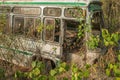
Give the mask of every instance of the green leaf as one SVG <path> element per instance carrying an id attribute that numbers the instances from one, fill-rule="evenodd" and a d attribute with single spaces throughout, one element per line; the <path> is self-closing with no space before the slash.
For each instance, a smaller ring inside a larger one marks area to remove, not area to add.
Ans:
<path id="1" fill-rule="evenodd" d="M 21 77 L 21 74 L 18 70 L 15 74 L 15 78 L 17 78 Z"/>
<path id="2" fill-rule="evenodd" d="M 109 44 L 109 43 L 105 41 L 105 46 L 108 46 Z"/>
<path id="3" fill-rule="evenodd" d="M 59 73 L 61 73 L 65 71 L 65 69 L 61 67 L 59 69 Z"/>
<path id="4" fill-rule="evenodd" d="M 117 69 L 117 65 L 114 65 L 113 67 L 114 73 Z"/>
<path id="5" fill-rule="evenodd" d="M 56 80 L 55 76 L 49 76 L 49 80 Z"/>
<path id="6" fill-rule="evenodd" d="M 42 75 L 38 77 L 37 76 L 36 80 L 47 80 L 47 76 L 43 75 Z"/>
<path id="7" fill-rule="evenodd" d="M 120 62 L 120 55 L 118 55 L 118 59 Z"/>
<path id="8" fill-rule="evenodd" d="M 113 69 L 113 64 L 109 64 L 110 69 Z"/>
<path id="9" fill-rule="evenodd" d="M 106 75 L 109 76 L 110 76 L 110 70 L 108 69 L 106 69 Z"/>
<path id="10" fill-rule="evenodd" d="M 64 77 L 63 80 L 70 80 L 68 78 Z"/>
<path id="11" fill-rule="evenodd" d="M 57 72 L 58 71 L 52 70 L 51 69 L 50 74 L 51 76 L 55 76 Z"/>
<path id="12" fill-rule="evenodd" d="M 120 77 L 120 70 L 118 69 L 115 71 L 115 75 L 116 77 Z"/>
<path id="13" fill-rule="evenodd" d="M 35 68 L 32 73 L 36 76 L 40 74 L 40 72 L 39 68 Z"/>
<path id="14" fill-rule="evenodd" d="M 32 67 L 33 69 L 36 65 L 36 61 L 33 61 L 32 63 Z"/>
<path id="15" fill-rule="evenodd" d="M 66 63 L 64 61 L 61 65 L 61 67 L 65 68 L 66 67 Z"/>
<path id="16" fill-rule="evenodd" d="M 87 64 L 85 65 L 86 69 L 90 68 L 92 66 L 89 64 Z"/>
<path id="17" fill-rule="evenodd" d="M 120 80 L 120 77 L 116 77 L 116 80 Z"/>
<path id="18" fill-rule="evenodd" d="M 83 72 L 84 76 L 85 77 L 89 77 L 89 70 L 87 70 Z"/>
<path id="19" fill-rule="evenodd" d="M 32 78 L 33 76 L 34 75 L 30 72 L 28 75 L 29 78 Z"/>
<path id="20" fill-rule="evenodd" d="M 15 76 L 13 77 L 17 78 L 18 76 L 15 72 Z"/>
<path id="21" fill-rule="evenodd" d="M 77 67 L 73 67 L 72 72 L 74 73 L 78 71 L 78 68 Z"/>

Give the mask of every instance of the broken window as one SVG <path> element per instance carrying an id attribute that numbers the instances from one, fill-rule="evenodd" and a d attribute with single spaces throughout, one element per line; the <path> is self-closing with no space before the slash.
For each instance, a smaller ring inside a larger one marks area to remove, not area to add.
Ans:
<path id="1" fill-rule="evenodd" d="M 42 26 L 39 25 L 41 24 L 41 20 L 39 18 L 35 18 L 23 17 L 14 17 L 14 22 L 13 29 L 13 33 L 16 35 L 22 35 L 29 38 L 41 38 L 41 31 L 40 33 L 37 29 Z"/>
<path id="2" fill-rule="evenodd" d="M 70 20 L 66 20 L 65 23 L 66 28 L 65 26 L 66 29 L 65 34 L 66 39 L 67 38 L 69 38 L 76 37 L 77 33 L 76 33 L 78 29 L 79 23 L 80 22 Z"/>
<path id="3" fill-rule="evenodd" d="M 55 42 L 59 42 L 60 34 L 60 30 L 61 32 L 60 27 L 60 19 L 56 19 L 46 18 L 45 21 L 44 26 L 45 24 L 44 30 L 45 28 L 45 39 L 46 41 Z"/>
<path id="4" fill-rule="evenodd" d="M 80 8 L 76 8 L 78 7 L 74 8 L 65 8 L 65 12 L 64 13 L 65 17 L 74 18 L 79 18 L 83 16 L 83 10 Z"/>
<path id="5" fill-rule="evenodd" d="M 64 24 L 65 23 L 64 25 L 65 31 L 64 35 L 65 33 L 64 38 L 64 45 L 63 46 L 65 51 L 74 51 L 73 48 L 74 50 L 77 46 L 77 44 L 78 46 L 80 42 L 77 37 L 78 29 L 79 24 L 80 26 L 79 22 L 72 20 L 65 20 Z"/>

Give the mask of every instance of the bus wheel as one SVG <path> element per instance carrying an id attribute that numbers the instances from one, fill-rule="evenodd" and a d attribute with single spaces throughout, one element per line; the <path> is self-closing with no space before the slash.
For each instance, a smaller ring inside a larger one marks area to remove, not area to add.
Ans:
<path id="1" fill-rule="evenodd" d="M 50 60 L 46 60 L 45 63 L 45 70 L 46 74 L 50 74 L 48 73 L 53 69 L 52 64 Z"/>

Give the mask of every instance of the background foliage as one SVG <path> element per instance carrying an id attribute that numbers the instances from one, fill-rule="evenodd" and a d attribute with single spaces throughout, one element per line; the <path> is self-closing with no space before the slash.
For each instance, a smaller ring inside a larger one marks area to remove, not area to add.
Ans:
<path id="1" fill-rule="evenodd" d="M 101 0 L 103 3 L 103 10 L 104 14 L 105 22 L 106 27 L 110 30 L 108 31 L 114 32 L 112 31 L 117 31 L 119 28 L 119 33 L 120 31 L 120 13 L 119 15 L 120 11 L 120 0 Z"/>

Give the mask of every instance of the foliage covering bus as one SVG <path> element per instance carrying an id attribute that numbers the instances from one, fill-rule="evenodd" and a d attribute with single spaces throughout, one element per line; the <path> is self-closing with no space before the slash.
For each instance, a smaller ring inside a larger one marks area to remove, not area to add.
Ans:
<path id="1" fill-rule="evenodd" d="M 76 53 L 83 47 L 87 48 L 83 51 L 83 53 L 87 53 L 91 51 L 86 44 L 87 40 L 91 34 L 95 35 L 101 35 L 101 29 L 104 25 L 103 23 L 103 19 L 101 7 L 102 3 L 98 0 L 78 0 L 80 1 L 72 0 L 71 2 L 68 0 L 57 0 L 59 1 L 53 0 L 48 1 L 46 0 L 20 1 L 12 0 L 6 0 L 0 2 L 0 53 L 1 59 L 3 59 L 16 64 L 24 66 L 29 66 L 31 60 L 44 60 L 45 64 L 50 67 L 54 68 L 58 61 L 61 60 L 67 61 L 69 55 Z"/>

